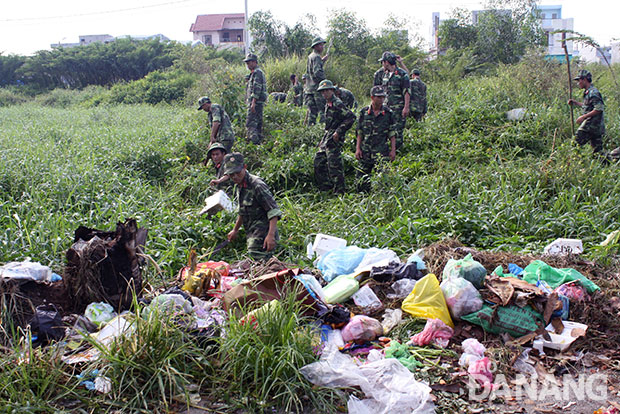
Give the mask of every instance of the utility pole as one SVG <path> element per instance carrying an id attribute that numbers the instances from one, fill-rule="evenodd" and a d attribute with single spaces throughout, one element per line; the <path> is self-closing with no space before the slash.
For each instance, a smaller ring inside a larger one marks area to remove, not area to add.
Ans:
<path id="1" fill-rule="evenodd" d="M 248 0 L 244 0 L 245 4 L 245 8 L 244 27 L 245 25 L 244 32 L 245 53 L 245 54 L 249 53 L 249 42 L 248 21 Z"/>

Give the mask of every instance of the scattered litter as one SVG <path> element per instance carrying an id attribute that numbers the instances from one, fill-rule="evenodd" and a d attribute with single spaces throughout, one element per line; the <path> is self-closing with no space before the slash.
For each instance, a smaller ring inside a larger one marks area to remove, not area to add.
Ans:
<path id="1" fill-rule="evenodd" d="M 544 347 L 561 351 L 568 349 L 573 342 L 578 338 L 585 335 L 589 325 L 571 321 L 563 321 L 564 329 L 559 335 L 555 330 L 551 324 L 546 327 L 546 330 L 551 340 L 547 340 L 541 337 L 539 339 Z"/>
<path id="2" fill-rule="evenodd" d="M 438 280 L 434 274 L 429 274 L 416 283 L 413 290 L 406 299 L 402 303 L 402 310 L 414 316 L 429 319 L 433 319 L 437 318 L 442 320 L 445 324 L 451 327 L 454 326 L 443 294 L 440 288 Z"/>
<path id="3" fill-rule="evenodd" d="M 386 309 L 383 317 L 382 324 L 385 336 L 396 326 L 401 322 L 402 318 L 402 309 Z"/>
<path id="4" fill-rule="evenodd" d="M 308 258 L 312 259 L 315 253 L 319 258 L 331 251 L 346 247 L 348 242 L 344 239 L 333 236 L 328 235 L 319 233 L 316 236 L 313 244 L 309 244 L 308 249 Z"/>
<path id="5" fill-rule="evenodd" d="M 424 328 L 423 331 L 413 336 L 410 341 L 414 345 L 421 346 L 425 346 L 431 343 L 439 347 L 443 348 L 447 347 L 448 343 L 454 332 L 452 328 L 448 326 L 440 319 L 428 319 Z"/>
<path id="6" fill-rule="evenodd" d="M 373 318 L 363 315 L 355 315 L 342 330 L 342 337 L 345 342 L 358 341 L 371 341 L 384 334 L 383 327 L 379 321 Z"/>
<path id="7" fill-rule="evenodd" d="M 199 212 L 199 216 L 207 213 L 211 215 L 215 214 L 220 211 L 225 210 L 231 212 L 234 210 L 232 201 L 223 190 L 220 190 L 205 199 L 205 205 L 203 209 Z"/>
<path id="8" fill-rule="evenodd" d="M 49 282 L 53 281 L 53 273 L 50 267 L 44 266 L 37 262 L 24 261 L 22 262 L 10 262 L 0 267 L 0 278 L 22 280 L 48 281 Z"/>
<path id="9" fill-rule="evenodd" d="M 319 261 L 317 262 L 316 267 L 321 271 L 323 279 L 327 282 L 331 282 L 335 277 L 342 275 L 347 275 L 353 272 L 363 259 L 367 251 L 356 246 L 348 246 L 339 249 L 333 250 L 320 257 Z"/>
<path id="10" fill-rule="evenodd" d="M 91 322 L 98 326 L 99 325 L 107 322 L 114 318 L 116 315 L 112 306 L 106 303 L 100 302 L 96 302 L 88 305 L 85 311 L 84 316 Z"/>
<path id="11" fill-rule="evenodd" d="M 514 109 L 507 111 L 506 114 L 507 119 L 511 121 L 520 121 L 524 119 L 525 115 L 527 112 L 526 108 L 514 108 Z"/>
<path id="12" fill-rule="evenodd" d="M 402 299 L 407 297 L 412 291 L 416 284 L 416 280 L 412 279 L 401 279 L 394 282 L 391 286 L 392 292 L 389 292 L 386 296 L 390 299 Z"/>
<path id="13" fill-rule="evenodd" d="M 440 286 L 445 298 L 448 307 L 453 318 L 458 319 L 463 315 L 469 314 L 480 310 L 483 304 L 480 294 L 473 284 L 463 278 L 451 278 L 442 282 Z"/>
<path id="14" fill-rule="evenodd" d="M 558 238 L 544 248 L 544 253 L 550 255 L 560 255 L 575 254 L 579 254 L 583 253 L 583 244 L 580 239 L 576 239 Z"/>
<path id="15" fill-rule="evenodd" d="M 344 302 L 359 290 L 359 283 L 353 275 L 341 275 L 332 280 L 328 285 L 323 288 L 323 291 L 325 296 L 326 302 L 331 304 Z"/>
<path id="16" fill-rule="evenodd" d="M 381 302 L 377 296 L 371 288 L 367 285 L 365 285 L 356 292 L 352 297 L 356 305 L 362 309 L 366 314 L 370 314 L 379 311 L 383 306 Z"/>
<path id="17" fill-rule="evenodd" d="M 474 260 L 471 254 L 467 254 L 463 259 L 457 260 L 450 259 L 444 268 L 443 273 L 443 280 L 447 280 L 456 277 L 464 278 L 473 284 L 477 289 L 481 289 L 484 284 L 484 279 L 487 273 L 486 269 L 478 262 Z"/>

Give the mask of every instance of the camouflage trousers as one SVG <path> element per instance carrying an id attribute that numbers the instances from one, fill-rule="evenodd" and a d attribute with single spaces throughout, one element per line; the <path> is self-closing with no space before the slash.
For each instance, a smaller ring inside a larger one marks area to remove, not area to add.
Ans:
<path id="1" fill-rule="evenodd" d="M 250 111 L 252 106 L 248 105 L 247 112 L 246 126 L 247 132 L 247 138 L 257 145 L 262 143 L 263 139 L 263 111 L 264 103 L 255 103 L 255 112 Z"/>
<path id="2" fill-rule="evenodd" d="M 395 123 L 396 131 L 396 148 L 398 151 L 403 144 L 403 133 L 405 126 L 406 122 L 406 118 L 402 116 L 403 107 L 390 107 L 393 111 Z"/>
<path id="3" fill-rule="evenodd" d="M 233 145 L 234 145 L 235 139 L 234 135 L 222 135 L 217 137 L 216 138 L 216 142 L 221 143 L 226 149 L 227 153 L 231 153 Z"/>
<path id="4" fill-rule="evenodd" d="M 359 166 L 356 173 L 356 177 L 357 191 L 368 193 L 371 189 L 371 184 L 370 177 L 374 168 L 375 168 L 377 164 L 389 160 L 389 151 L 387 150 L 380 152 L 362 151 L 362 157 L 359 161 Z"/>
<path id="5" fill-rule="evenodd" d="M 421 122 L 422 121 L 425 114 L 421 112 L 419 112 L 415 111 L 411 113 L 411 115 L 417 122 Z"/>
<path id="6" fill-rule="evenodd" d="M 268 227 L 262 231 L 253 231 L 246 235 L 247 252 L 250 257 L 255 260 L 269 259 L 274 253 L 277 249 L 278 245 L 277 244 L 279 237 L 278 232 L 276 232 L 276 246 L 272 251 L 267 251 L 263 248 L 263 244 L 268 231 Z"/>
<path id="7" fill-rule="evenodd" d="M 312 93 L 304 94 L 304 102 L 308 109 L 308 125 L 313 125 L 316 123 L 317 115 L 319 118 L 319 122 L 324 123 L 324 115 L 326 102 L 320 92 Z"/>
<path id="8" fill-rule="evenodd" d="M 336 193 L 343 194 L 345 190 L 344 168 L 341 153 L 342 141 L 345 137 L 340 137 L 339 142 L 334 142 L 333 137 L 334 131 L 326 131 L 319 146 L 319 151 L 315 154 L 314 163 L 314 172 L 315 180 L 319 189 L 323 191 L 328 191 L 332 190 Z"/>
<path id="9" fill-rule="evenodd" d="M 602 135 L 600 134 L 590 132 L 581 130 L 576 131 L 576 141 L 581 147 L 587 143 L 591 145 L 594 154 L 602 153 L 603 149 Z"/>

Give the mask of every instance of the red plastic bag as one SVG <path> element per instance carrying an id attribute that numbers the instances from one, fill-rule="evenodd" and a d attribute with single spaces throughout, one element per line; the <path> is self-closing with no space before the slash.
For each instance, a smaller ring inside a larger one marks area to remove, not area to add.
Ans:
<path id="1" fill-rule="evenodd" d="M 430 344 L 431 342 L 436 345 L 443 348 L 447 346 L 453 334 L 453 329 L 445 324 L 441 319 L 428 319 L 423 331 L 413 336 L 410 341 L 413 344 L 419 346 L 424 346 Z"/>

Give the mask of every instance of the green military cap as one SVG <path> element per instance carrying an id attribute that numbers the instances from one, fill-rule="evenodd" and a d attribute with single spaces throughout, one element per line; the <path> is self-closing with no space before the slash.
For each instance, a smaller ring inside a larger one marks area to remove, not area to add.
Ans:
<path id="1" fill-rule="evenodd" d="M 583 69 L 579 71 L 577 76 L 573 79 L 575 80 L 578 80 L 584 78 L 592 79 L 592 74 L 587 70 Z"/>
<path id="2" fill-rule="evenodd" d="M 318 44 L 322 43 L 326 43 L 326 42 L 323 38 L 319 37 L 315 37 L 312 42 L 311 47 L 312 48 Z"/>
<path id="3" fill-rule="evenodd" d="M 258 61 L 258 59 L 257 55 L 252 53 L 248 53 L 246 56 L 246 59 L 245 57 L 244 62 L 253 61 Z"/>
<path id="4" fill-rule="evenodd" d="M 224 164 L 224 169 L 223 174 L 226 175 L 237 173 L 243 170 L 244 166 L 244 159 L 242 153 L 232 153 L 226 155 L 223 162 Z"/>
<path id="5" fill-rule="evenodd" d="M 219 149 L 223 151 L 225 155 L 227 152 L 226 147 L 222 144 L 218 142 L 215 142 L 209 146 L 207 153 L 207 158 L 210 158 L 211 152 L 214 150 Z"/>
<path id="6" fill-rule="evenodd" d="M 317 91 L 332 89 L 335 89 L 335 87 L 331 80 L 325 79 L 321 81 L 318 86 Z"/>
<path id="7" fill-rule="evenodd" d="M 386 93 L 382 86 L 376 85 L 371 88 L 370 93 L 371 97 L 374 96 L 376 96 L 381 97 L 381 96 L 385 97 L 386 95 Z"/>
<path id="8" fill-rule="evenodd" d="M 413 69 L 412 74 L 415 75 L 419 76 L 420 74 L 420 70 L 418 69 Z"/>
<path id="9" fill-rule="evenodd" d="M 203 106 L 203 105 L 207 103 L 211 103 L 211 101 L 209 97 L 204 96 L 200 98 L 199 97 L 198 104 L 198 108 L 196 109 L 201 110 Z"/>
<path id="10" fill-rule="evenodd" d="M 391 65 L 396 64 L 396 55 L 391 52 L 385 51 L 384 53 L 383 51 L 382 57 L 378 60 L 379 62 L 388 61 L 388 63 L 393 64 Z"/>

